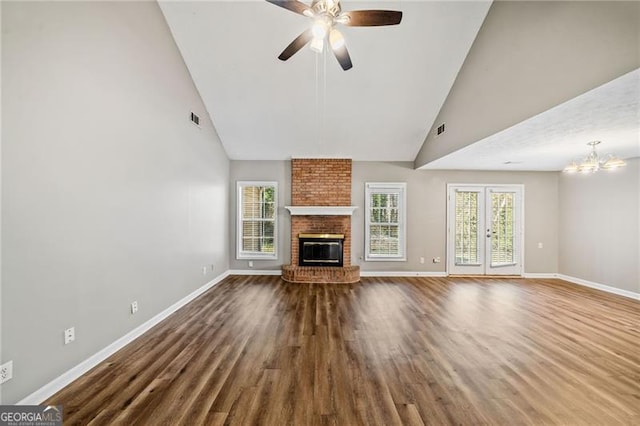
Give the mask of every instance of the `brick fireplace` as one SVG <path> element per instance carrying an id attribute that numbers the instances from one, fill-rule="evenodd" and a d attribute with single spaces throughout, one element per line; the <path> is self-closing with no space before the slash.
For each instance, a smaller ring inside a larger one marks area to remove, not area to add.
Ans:
<path id="1" fill-rule="evenodd" d="M 292 186 L 291 207 L 288 207 L 291 213 L 291 264 L 283 266 L 282 276 L 284 280 L 292 282 L 350 283 L 359 281 L 359 266 L 351 266 L 351 213 L 354 209 L 351 205 L 351 173 L 352 163 L 350 159 L 292 159 Z M 342 244 L 343 252 L 342 266 L 299 266 L 299 234 L 340 234 L 344 236 Z"/>

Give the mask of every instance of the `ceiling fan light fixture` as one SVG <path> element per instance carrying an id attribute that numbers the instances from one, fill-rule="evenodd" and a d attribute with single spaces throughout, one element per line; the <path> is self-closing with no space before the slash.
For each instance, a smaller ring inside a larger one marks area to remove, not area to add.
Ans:
<path id="1" fill-rule="evenodd" d="M 313 39 L 310 44 L 310 49 L 315 52 L 318 53 L 322 53 L 324 45 L 324 39 L 322 38 L 313 38 Z"/>
<path id="2" fill-rule="evenodd" d="M 314 22 L 311 29 L 314 39 L 323 39 L 325 38 L 327 34 L 329 29 L 329 25 L 326 21 L 325 19 L 318 19 L 314 21 Z"/>
<path id="3" fill-rule="evenodd" d="M 339 24 L 347 25 L 351 19 L 349 15 L 344 14 L 337 16 L 333 21 Z"/>
<path id="4" fill-rule="evenodd" d="M 268 2 L 295 13 L 313 19 L 312 26 L 295 38 L 277 58 L 283 61 L 287 60 L 309 43 L 312 51 L 319 53 L 324 51 L 325 40 L 342 68 L 345 72 L 353 67 L 350 56 L 343 37 L 338 33 L 334 35 L 336 25 L 343 25 L 355 27 L 375 27 L 401 24 L 402 16 L 402 11 L 380 10 L 351 10 L 343 13 L 340 0 L 312 0 L 310 5 L 299 0 L 265 0 Z"/>
<path id="5" fill-rule="evenodd" d="M 330 15 L 334 17 L 339 15 L 341 12 L 341 6 L 339 0 L 313 0 L 311 4 L 311 8 L 316 15 L 321 14 L 326 14 Z"/>

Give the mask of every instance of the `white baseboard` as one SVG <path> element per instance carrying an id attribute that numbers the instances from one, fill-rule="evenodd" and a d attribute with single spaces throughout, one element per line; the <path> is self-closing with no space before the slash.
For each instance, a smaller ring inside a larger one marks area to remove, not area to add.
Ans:
<path id="1" fill-rule="evenodd" d="M 559 279 L 579 285 L 604 291 L 610 293 L 627 297 L 638 300 L 640 300 L 640 293 L 629 291 L 579 278 L 557 273 L 527 273 L 523 274 L 523 278 L 551 279 Z"/>
<path id="2" fill-rule="evenodd" d="M 640 300 L 640 293 L 633 292 L 602 284 L 593 282 L 579 278 L 569 276 L 562 274 L 556 274 L 558 279 L 560 279 L 576 284 L 600 290 L 622 296 L 638 300 Z"/>
<path id="3" fill-rule="evenodd" d="M 228 275 L 281 275 L 283 271 L 279 270 L 255 270 L 252 269 L 248 270 L 230 270 L 228 271 Z"/>
<path id="4" fill-rule="evenodd" d="M 365 277 L 413 277 L 417 276 L 424 277 L 446 277 L 448 273 L 444 272 L 415 271 L 364 271 L 360 270 L 360 276 Z"/>
<path id="5" fill-rule="evenodd" d="M 221 281 L 228 276 L 230 271 L 226 271 L 212 280 L 167 308 L 136 328 L 96 353 L 26 397 L 17 403 L 17 405 L 38 405 L 106 359 L 125 346 L 130 343 L 166 318 L 173 313 Z"/>

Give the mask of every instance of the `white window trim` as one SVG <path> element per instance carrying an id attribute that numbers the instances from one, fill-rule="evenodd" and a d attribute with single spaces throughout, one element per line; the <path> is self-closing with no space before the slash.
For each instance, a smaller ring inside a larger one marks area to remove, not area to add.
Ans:
<path id="1" fill-rule="evenodd" d="M 236 260 L 278 260 L 278 183 L 274 181 L 236 181 L 236 188 Z M 245 252 L 241 250 L 242 244 L 242 188 L 247 186 L 272 186 L 275 188 L 274 201 L 274 212 L 275 216 L 274 221 L 274 253 Z"/>
<path id="2" fill-rule="evenodd" d="M 403 182 L 366 182 L 365 188 L 365 261 L 406 261 L 406 222 L 407 211 L 406 207 L 407 189 L 407 184 Z M 371 194 L 378 192 L 386 192 L 391 189 L 394 192 L 398 192 L 400 196 L 399 205 L 400 212 L 399 217 L 399 230 L 398 228 L 400 254 L 392 256 L 386 255 L 369 254 L 370 240 L 370 222 Z"/>

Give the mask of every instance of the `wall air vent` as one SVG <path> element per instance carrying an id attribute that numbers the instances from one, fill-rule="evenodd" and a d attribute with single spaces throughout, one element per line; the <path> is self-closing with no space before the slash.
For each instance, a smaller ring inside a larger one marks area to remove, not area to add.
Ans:
<path id="1" fill-rule="evenodd" d="M 199 126 L 199 116 L 198 116 L 192 112 L 191 113 L 191 120 L 194 124 Z"/>
<path id="2" fill-rule="evenodd" d="M 442 135 L 440 134 L 444 133 L 445 129 L 445 123 L 441 124 L 437 129 L 437 135 Z"/>

